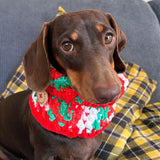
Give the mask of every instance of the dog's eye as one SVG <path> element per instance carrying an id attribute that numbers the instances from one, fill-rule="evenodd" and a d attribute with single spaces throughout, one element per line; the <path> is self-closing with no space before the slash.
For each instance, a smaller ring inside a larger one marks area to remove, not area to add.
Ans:
<path id="1" fill-rule="evenodd" d="M 72 43 L 70 42 L 64 42 L 63 44 L 62 42 L 62 47 L 64 51 L 69 52 L 73 51 L 74 47 Z"/>
<path id="2" fill-rule="evenodd" d="M 107 44 L 111 43 L 113 39 L 113 35 L 111 33 L 107 33 L 105 37 L 105 44 Z"/>

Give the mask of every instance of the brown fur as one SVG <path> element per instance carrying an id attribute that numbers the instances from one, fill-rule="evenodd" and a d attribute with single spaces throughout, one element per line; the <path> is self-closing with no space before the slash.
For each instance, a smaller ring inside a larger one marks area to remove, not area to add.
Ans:
<path id="1" fill-rule="evenodd" d="M 23 62 L 26 76 L 27 83 L 30 89 L 37 91 L 43 91 L 50 84 L 50 64 L 60 72 L 67 75 L 71 81 L 73 88 L 86 100 L 95 103 L 103 104 L 115 100 L 118 96 L 120 92 L 120 84 L 117 73 L 125 71 L 125 65 L 118 53 L 126 46 L 126 38 L 111 15 L 98 10 L 86 10 L 84 11 L 69 13 L 58 17 L 51 21 L 44 24 L 40 33 L 36 41 L 32 43 L 24 56 Z M 35 120 L 31 113 L 28 102 L 31 91 L 28 90 L 9 97 L 0 104 L 0 144 L 18 157 L 25 157 L 29 160 L 89 160 L 94 158 L 94 154 L 101 142 L 101 134 L 95 137 L 90 139 L 76 138 L 70 139 L 64 136 L 53 133 L 46 130 Z M 113 39 L 111 43 L 105 45 L 105 38 L 106 34 L 111 34 Z M 66 45 L 68 48 L 64 49 Z"/>

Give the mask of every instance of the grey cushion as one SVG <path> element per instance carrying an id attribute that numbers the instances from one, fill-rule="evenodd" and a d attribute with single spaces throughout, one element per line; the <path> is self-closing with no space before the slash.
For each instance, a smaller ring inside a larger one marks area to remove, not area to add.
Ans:
<path id="1" fill-rule="evenodd" d="M 160 0 L 153 0 L 148 2 L 157 16 L 157 17 L 160 23 Z"/>
<path id="2" fill-rule="evenodd" d="M 152 79 L 160 80 L 160 70 L 159 72 L 160 64 L 160 28 L 158 20 L 155 14 L 149 5 L 141 0 L 76 0 L 65 0 L 61 1 L 57 0 L 14 0 L 14 4 L 12 0 L 1 0 L 0 5 L 0 72 L 0 93 L 4 90 L 7 84 L 14 73 L 16 69 L 20 63 L 25 52 L 31 43 L 35 40 L 39 33 L 42 25 L 44 21 L 48 21 L 54 18 L 57 12 L 57 9 L 60 5 L 65 8 L 67 12 L 93 8 L 102 10 L 106 12 L 110 12 L 114 16 L 120 27 L 125 33 L 127 37 L 128 41 L 127 47 L 121 54 L 124 59 L 131 62 L 141 65 L 150 76 Z M 153 101 L 159 101 L 160 85 L 158 87 L 156 94 L 154 94 Z"/>

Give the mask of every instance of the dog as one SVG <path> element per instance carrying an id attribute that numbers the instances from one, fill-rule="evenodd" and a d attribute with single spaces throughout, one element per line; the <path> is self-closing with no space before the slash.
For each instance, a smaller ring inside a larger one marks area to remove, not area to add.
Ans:
<path id="1" fill-rule="evenodd" d="M 127 40 L 125 34 L 122 32 L 111 14 L 103 12 L 99 10 L 85 10 L 83 11 L 73 12 L 62 15 L 49 22 L 45 22 L 42 27 L 41 31 L 36 41 L 33 42 L 27 51 L 24 56 L 23 62 L 27 83 L 30 89 L 10 96 L 0 103 L 0 145 L 18 157 L 23 157 L 29 160 L 94 160 L 94 155 L 101 143 L 101 134 L 93 138 L 69 138 L 62 135 L 51 132 L 43 128 L 34 118 L 31 113 L 29 106 L 29 97 L 32 91 L 42 91 L 46 89 L 50 82 L 50 64 L 59 72 L 68 76 L 71 82 L 73 88 L 86 101 L 98 104 L 104 104 L 116 100 L 120 93 L 120 82 L 117 73 L 125 72 L 125 64 L 118 54 L 125 48 Z"/>

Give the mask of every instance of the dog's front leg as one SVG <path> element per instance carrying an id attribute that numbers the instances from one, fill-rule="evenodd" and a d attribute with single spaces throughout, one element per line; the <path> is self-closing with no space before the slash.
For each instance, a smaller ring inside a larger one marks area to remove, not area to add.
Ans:
<path id="1" fill-rule="evenodd" d="M 57 152 L 56 149 L 58 146 L 56 145 L 58 145 L 54 138 L 55 136 L 50 132 L 44 129 L 34 118 L 31 114 L 30 110 L 29 113 L 29 127 L 30 139 L 30 143 L 32 144 L 34 151 L 34 160 L 54 160 L 54 158 L 53 158 L 56 152 Z"/>

